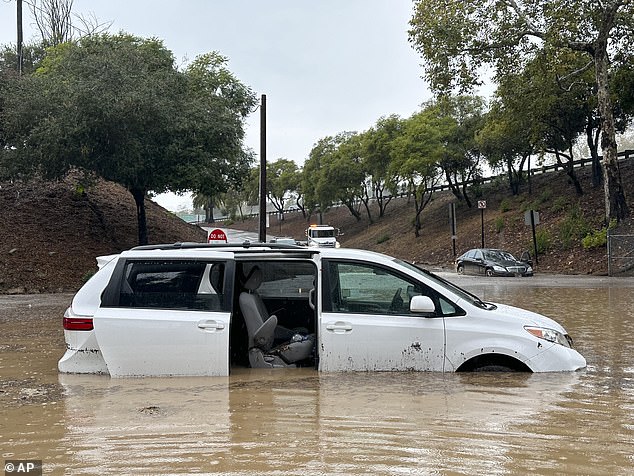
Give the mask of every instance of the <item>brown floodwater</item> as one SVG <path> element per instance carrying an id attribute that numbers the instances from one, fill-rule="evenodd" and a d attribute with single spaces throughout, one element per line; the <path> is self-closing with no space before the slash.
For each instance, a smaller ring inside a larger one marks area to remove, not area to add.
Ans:
<path id="1" fill-rule="evenodd" d="M 411 475 L 428 474 L 546 474 L 625 475 L 634 472 L 634 279 L 545 277 L 518 279 L 462 277 L 450 275 L 451 279 L 485 299 L 524 307 L 553 317 L 566 327 L 589 366 L 576 373 L 532 374 L 341 373 L 321 375 L 311 369 L 273 370 L 234 369 L 228 378 L 172 378 L 112 379 L 106 376 L 58 375 L 55 364 L 64 351 L 61 317 L 71 295 L 0 296 L 0 450 L 4 459 L 43 459 L 44 474 L 212 474 L 316 475 L 325 474 Z"/>

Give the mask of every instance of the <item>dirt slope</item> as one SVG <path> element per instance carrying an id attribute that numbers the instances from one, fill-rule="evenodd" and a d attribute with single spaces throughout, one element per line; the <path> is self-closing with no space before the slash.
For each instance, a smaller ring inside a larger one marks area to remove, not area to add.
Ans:
<path id="1" fill-rule="evenodd" d="M 96 269 L 95 256 L 119 252 L 137 245 L 136 206 L 132 197 L 125 189 L 113 183 L 100 181 L 85 193 L 78 192 L 76 181 L 68 179 L 60 182 L 48 182 L 36 181 L 23 184 L 0 183 L 0 293 L 25 293 L 71 291 L 78 289 L 87 276 Z M 146 200 L 149 239 L 151 243 L 183 241 L 204 241 L 206 236 L 200 228 L 187 224 L 150 200 Z"/>

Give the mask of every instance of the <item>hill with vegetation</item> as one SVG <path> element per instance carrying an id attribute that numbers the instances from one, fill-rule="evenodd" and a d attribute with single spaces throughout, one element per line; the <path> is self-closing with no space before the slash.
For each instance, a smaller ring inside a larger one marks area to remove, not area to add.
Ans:
<path id="1" fill-rule="evenodd" d="M 0 183 L 0 237 L 0 293 L 29 293 L 75 291 L 96 270 L 95 257 L 119 252 L 137 245 L 136 205 L 132 197 L 125 189 L 111 182 L 100 180 L 85 191 L 72 177 L 56 182 Z M 536 268 L 536 273 L 554 273 L 606 275 L 607 271 L 606 246 L 584 247 L 581 238 L 602 228 L 604 211 L 602 188 L 592 188 L 589 172 L 584 169 L 578 172 L 585 193 L 579 197 L 563 172 L 535 175 L 532 180 L 532 194 L 525 183 L 520 195 L 512 196 L 504 179 L 482 186 L 478 199 L 488 201 L 484 217 L 486 246 L 504 248 L 516 254 L 532 249 L 531 229 L 524 222 L 524 212 L 530 208 L 539 211 L 541 223 L 537 227 L 538 241 L 543 250 Z M 332 208 L 323 214 L 323 222 L 340 228 L 345 234 L 339 238 L 343 246 L 374 250 L 435 268 L 452 269 L 453 257 L 448 207 L 455 199 L 450 192 L 438 192 L 422 214 L 423 225 L 419 238 L 414 235 L 414 204 L 406 197 L 395 199 L 388 205 L 385 216 L 371 223 L 364 214 L 358 222 L 345 207 Z M 185 241 L 202 242 L 207 237 L 201 228 L 186 223 L 152 201 L 147 200 L 147 218 L 150 243 L 161 243 Z M 481 246 L 481 217 L 479 209 L 456 202 L 457 220 L 456 252 L 460 254 L 469 248 Z M 307 220 L 298 211 L 286 215 L 282 223 L 272 216 L 267 234 L 291 236 L 298 240 L 304 239 L 304 230 L 309 223 L 316 223 L 316 215 Z M 630 209 L 634 210 L 634 164 L 629 161 L 620 165 Z M 257 232 L 258 221 L 253 218 L 216 225 Z M 621 234 L 634 234 L 632 219 L 621 225 Z"/>
<path id="2" fill-rule="evenodd" d="M 600 244 L 605 212 L 602 187 L 592 188 L 589 167 L 577 170 L 584 194 L 579 197 L 564 171 L 551 172 L 532 176 L 530 193 L 526 182 L 518 195 L 512 195 L 504 177 L 482 186 L 476 200 L 486 200 L 487 207 L 484 213 L 485 246 L 505 249 L 519 256 L 526 249 L 533 253 L 532 227 L 525 225 L 525 211 L 532 209 L 539 212 L 540 224 L 535 228 L 539 251 L 536 272 L 607 275 L 607 247 Z M 456 255 L 481 245 L 481 213 L 476 204 L 471 208 L 460 202 L 448 191 L 436 192 L 422 215 L 422 228 L 419 238 L 414 235 L 414 202 L 406 197 L 391 200 L 383 217 L 371 223 L 365 214 L 359 222 L 343 207 L 334 207 L 323 213 L 323 223 L 340 228 L 344 234 L 340 238 L 342 246 L 373 250 L 435 268 L 453 268 L 454 257 L 449 220 L 449 203 L 456 203 L 457 226 Z M 297 240 L 305 240 L 304 231 L 309 223 L 318 223 L 318 216 L 314 215 L 307 220 L 300 212 L 287 213 L 282 223 L 272 215 L 268 235 L 291 236 Z M 634 213 L 634 164 L 629 160 L 620 164 L 622 178 L 630 208 Z M 253 218 L 243 221 L 237 220 L 226 226 L 251 231 L 258 231 L 258 219 Z M 621 224 L 619 233 L 634 234 L 634 228 L 630 219 Z M 582 241 L 588 234 L 594 238 L 587 238 L 585 247 Z"/>

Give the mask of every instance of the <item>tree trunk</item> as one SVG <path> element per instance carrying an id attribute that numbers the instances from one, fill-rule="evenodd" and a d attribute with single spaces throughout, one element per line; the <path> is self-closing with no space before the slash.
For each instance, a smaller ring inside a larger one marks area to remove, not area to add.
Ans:
<path id="1" fill-rule="evenodd" d="M 375 194 L 378 206 L 379 206 L 379 216 L 381 219 L 384 215 L 387 207 L 393 197 L 392 193 L 386 198 L 384 194 L 386 186 L 385 181 L 379 182 L 377 181 L 375 184 Z"/>
<path id="2" fill-rule="evenodd" d="M 358 210 L 356 210 L 353 203 L 351 202 L 345 202 L 345 206 L 347 207 L 351 214 L 356 220 L 357 222 L 361 220 L 361 216 Z"/>
<path id="3" fill-rule="evenodd" d="M 592 162 L 592 187 L 596 188 L 601 184 L 602 178 L 601 163 L 598 152 L 598 136 L 600 132 L 600 127 L 597 128 L 596 137 L 595 136 L 591 111 L 588 114 L 588 120 L 586 128 L 586 141 L 591 154 Z"/>
<path id="4" fill-rule="evenodd" d="M 570 155 L 562 154 L 559 150 L 555 149 L 556 150 L 546 150 L 546 152 L 554 153 L 556 158 L 557 164 L 561 166 L 565 171 L 573 185 L 578 196 L 583 196 L 583 191 L 582 187 L 574 170 L 573 163 L 573 157 L 571 150 Z M 562 155 L 566 158 L 566 163 L 561 159 Z"/>
<path id="5" fill-rule="evenodd" d="M 205 222 L 211 224 L 215 222 L 214 215 L 214 207 L 212 203 L 211 203 L 206 207 L 205 208 Z"/>
<path id="6" fill-rule="evenodd" d="M 445 170 L 445 174 L 446 180 L 450 189 L 455 197 L 460 201 L 463 201 L 465 197 L 463 195 L 461 191 L 457 185 L 452 179 L 451 174 L 449 170 Z"/>
<path id="7" fill-rule="evenodd" d="M 625 194 L 622 184 L 617 158 L 617 145 L 612 103 L 609 93 L 608 72 L 609 60 L 607 52 L 607 47 L 609 32 L 613 25 L 617 7 L 606 10 L 603 26 L 594 49 L 594 58 L 596 75 L 598 107 L 602 119 L 601 126 L 601 145 L 603 157 L 605 212 L 606 225 L 613 218 L 620 222 L 629 215 Z"/>
<path id="8" fill-rule="evenodd" d="M 134 188 L 130 190 L 130 191 L 134 198 L 136 206 L 137 212 L 138 236 L 138 241 L 139 245 L 147 245 L 148 241 L 147 226 L 145 208 L 145 197 L 147 192 L 148 191 Z"/>

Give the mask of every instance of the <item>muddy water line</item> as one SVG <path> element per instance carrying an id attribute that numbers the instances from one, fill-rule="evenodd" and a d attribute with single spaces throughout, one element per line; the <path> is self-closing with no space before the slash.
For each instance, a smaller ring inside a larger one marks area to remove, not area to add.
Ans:
<path id="1" fill-rule="evenodd" d="M 269 371 L 236 369 L 229 378 L 113 379 L 102 376 L 57 375 L 55 366 L 64 349 L 60 321 L 70 296 L 0 296 L 0 449 L 4 459 L 42 459 L 45 474 L 182 474 L 205 473 L 252 474 L 631 474 L 634 458 L 634 286 L 631 281 L 596 280 L 550 285 L 539 280 L 487 280 L 461 278 L 461 284 L 488 300 L 514 304 L 552 316 L 566 326 L 590 365 L 582 372 L 558 374 L 504 374 L 500 375 L 405 373 L 321 374 L 307 369 Z"/>

